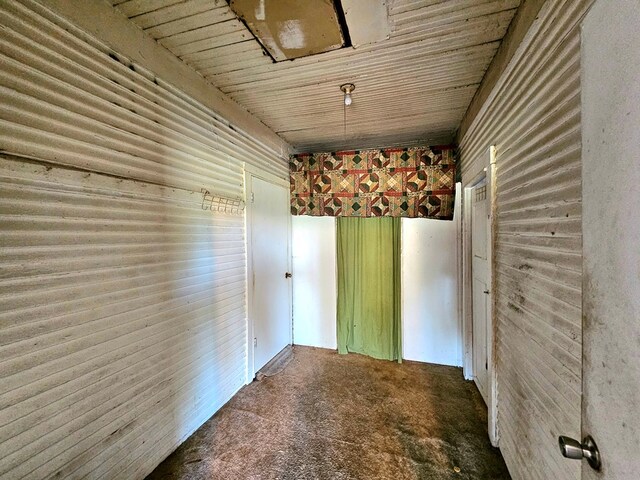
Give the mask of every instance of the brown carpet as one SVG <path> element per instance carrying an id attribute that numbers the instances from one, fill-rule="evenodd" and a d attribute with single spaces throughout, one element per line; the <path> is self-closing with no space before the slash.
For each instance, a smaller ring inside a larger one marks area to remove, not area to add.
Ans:
<path id="1" fill-rule="evenodd" d="M 463 380 L 461 370 L 456 368 L 411 362 L 399 364 L 352 354 L 342 356 L 332 351 L 305 347 L 293 347 L 293 358 L 281 372 L 246 386 L 157 468 L 147 479 L 278 479 L 282 480 L 303 479 L 510 479 L 499 451 L 491 448 L 486 431 L 486 408 L 474 384 Z"/>

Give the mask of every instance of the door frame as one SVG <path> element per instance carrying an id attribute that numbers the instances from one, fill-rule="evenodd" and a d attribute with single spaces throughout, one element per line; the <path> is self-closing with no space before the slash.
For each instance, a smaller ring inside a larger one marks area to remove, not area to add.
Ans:
<path id="1" fill-rule="evenodd" d="M 255 377 L 254 342 L 254 309 L 253 305 L 255 280 L 254 276 L 253 261 L 252 229 L 253 201 L 252 196 L 253 178 L 258 178 L 269 183 L 289 189 L 290 185 L 288 180 L 281 178 L 245 163 L 243 164 L 244 184 L 245 214 L 244 218 L 245 224 L 246 277 L 247 290 L 246 301 L 246 309 L 247 313 L 246 322 L 246 373 L 245 384 L 251 383 Z M 289 338 L 289 345 L 293 342 L 292 282 L 292 280 L 288 284 Z M 287 271 L 291 272 L 292 265 L 291 250 L 291 215 L 287 215 Z"/>
<path id="2" fill-rule="evenodd" d="M 473 342 L 472 245 L 471 240 L 472 190 L 475 186 L 486 178 L 489 206 L 488 210 L 487 247 L 489 297 L 487 301 L 487 320 L 489 324 L 487 342 L 489 351 L 487 356 L 488 382 L 488 431 L 491 444 L 496 448 L 499 443 L 499 434 L 497 422 L 497 373 L 495 368 L 497 351 L 495 339 L 496 335 L 495 303 L 496 299 L 495 260 L 493 244 L 496 240 L 496 146 L 490 146 L 481 161 L 482 171 L 463 186 L 462 209 L 462 328 L 464 345 L 463 366 L 463 374 L 465 379 L 470 380 L 474 379 L 473 362 Z"/>

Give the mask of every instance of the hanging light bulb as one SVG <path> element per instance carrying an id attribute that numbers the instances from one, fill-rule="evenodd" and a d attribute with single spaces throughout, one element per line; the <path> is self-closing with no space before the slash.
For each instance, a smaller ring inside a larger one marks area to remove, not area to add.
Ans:
<path id="1" fill-rule="evenodd" d="M 343 115 L 344 135 L 345 141 L 347 136 L 347 107 L 351 105 L 353 100 L 351 94 L 355 88 L 355 85 L 351 83 L 347 83 L 340 86 L 341 91 L 344 93 L 343 108 Z"/>
<path id="2" fill-rule="evenodd" d="M 344 105 L 349 107 L 352 103 L 352 97 L 351 93 L 355 90 L 355 85 L 351 83 L 347 83 L 340 86 L 341 91 L 345 92 L 344 93 Z"/>

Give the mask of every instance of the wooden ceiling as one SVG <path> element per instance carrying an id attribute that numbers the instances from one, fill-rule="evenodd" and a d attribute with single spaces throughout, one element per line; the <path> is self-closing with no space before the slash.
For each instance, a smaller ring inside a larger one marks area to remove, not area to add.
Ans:
<path id="1" fill-rule="evenodd" d="M 388 0 L 391 38 L 374 44 L 342 49 L 289 61 L 274 63 L 224 0 L 112 0 L 113 5 L 146 32 L 217 87 L 246 108 L 300 152 L 421 144 L 445 144 L 451 142 L 464 114 L 512 19 L 521 0 Z M 339 86 L 348 82 L 356 84 L 352 105 L 347 108 L 345 134 L 343 99 Z"/>

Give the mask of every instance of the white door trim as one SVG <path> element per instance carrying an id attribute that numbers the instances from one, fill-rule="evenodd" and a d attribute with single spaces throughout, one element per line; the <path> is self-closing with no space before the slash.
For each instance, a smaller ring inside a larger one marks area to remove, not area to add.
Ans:
<path id="1" fill-rule="evenodd" d="M 284 187 L 288 189 L 290 187 L 290 183 L 288 179 L 281 178 L 269 172 L 260 169 L 252 165 L 244 163 L 243 168 L 245 175 L 245 181 L 248 173 L 249 174 L 254 177 L 257 177 L 261 179 L 270 183 Z M 245 184 L 245 192 L 250 191 L 246 186 L 246 181 Z"/>
<path id="2" fill-rule="evenodd" d="M 462 210 L 462 327 L 464 344 L 463 367 L 464 378 L 470 380 L 474 378 L 473 365 L 473 341 L 472 267 L 471 223 L 472 203 L 472 188 L 486 178 L 489 206 L 489 214 L 487 234 L 487 258 L 489 263 L 488 276 L 489 293 L 487 319 L 489 325 L 487 342 L 490 349 L 487 360 L 488 377 L 489 381 L 488 390 L 488 431 L 492 445 L 498 447 L 499 437 L 497 421 L 497 373 L 495 368 L 497 348 L 495 342 L 496 321 L 494 311 L 496 285 L 494 272 L 495 266 L 495 259 L 493 253 L 493 246 L 496 239 L 496 150 L 494 145 L 488 149 L 483 165 L 483 171 L 465 185 L 463 189 Z"/>
<path id="3" fill-rule="evenodd" d="M 243 164 L 244 176 L 245 220 L 245 234 L 247 293 L 246 300 L 247 322 L 246 329 L 247 333 L 246 340 L 246 374 L 245 383 L 248 384 L 252 382 L 255 376 L 254 348 L 253 344 L 254 332 L 254 310 L 253 306 L 254 290 L 253 250 L 252 245 L 252 215 L 253 211 L 252 204 L 253 178 L 257 178 L 282 187 L 289 188 L 289 182 L 268 172 L 263 171 L 250 165 Z M 287 248 L 287 271 L 291 272 L 292 265 L 291 252 L 291 217 L 289 214 L 287 224 L 288 231 L 287 236 L 288 241 Z M 289 333 L 291 345 L 293 342 L 292 288 L 292 282 L 289 281 L 288 292 L 290 327 Z"/>
<path id="4" fill-rule="evenodd" d="M 457 271 L 457 293 L 458 335 L 457 355 L 458 359 L 458 365 L 463 368 L 463 375 L 466 375 L 466 338 L 464 316 L 464 296 L 463 289 L 464 283 L 463 260 L 464 255 L 463 240 L 463 200 L 463 190 L 461 182 L 456 182 L 456 203 L 455 208 L 459 209 L 454 215 L 454 220 L 456 223 L 456 241 L 457 249 L 456 253 Z"/>

